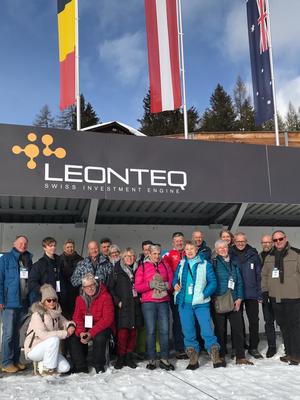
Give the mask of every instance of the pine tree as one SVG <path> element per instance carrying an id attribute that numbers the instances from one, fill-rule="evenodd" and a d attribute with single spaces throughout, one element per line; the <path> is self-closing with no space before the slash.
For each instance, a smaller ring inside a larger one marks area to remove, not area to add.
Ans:
<path id="1" fill-rule="evenodd" d="M 289 131 L 295 131 L 299 130 L 300 126 L 299 114 L 297 113 L 295 108 L 291 102 L 289 102 L 288 111 L 286 115 L 286 120 L 285 118 L 286 124 L 286 129 Z"/>
<path id="2" fill-rule="evenodd" d="M 80 95 L 81 122 L 81 128 L 85 128 L 86 127 L 95 125 L 100 123 L 100 120 L 93 108 L 90 102 L 86 103 L 83 94 Z M 72 121 L 72 129 L 76 130 L 77 129 L 76 120 L 77 122 L 76 109 L 74 106 L 74 109 Z"/>
<path id="3" fill-rule="evenodd" d="M 166 135 L 184 132 L 184 124 L 183 115 L 181 110 L 170 111 L 166 111 L 161 113 L 157 113 L 153 114 L 150 110 L 150 91 L 149 89 L 146 95 L 143 100 L 144 113 L 142 118 L 137 120 L 140 124 L 139 130 L 148 136 L 157 136 Z M 199 116 L 197 111 L 195 107 L 191 107 L 187 112 L 188 116 L 188 128 L 189 132 L 193 132 L 197 129 L 199 121 Z"/>
<path id="4" fill-rule="evenodd" d="M 60 114 L 56 117 L 56 121 L 55 124 L 58 128 L 65 129 L 72 129 L 73 117 L 74 111 L 76 115 L 76 111 L 75 106 L 71 106 L 60 112 Z"/>
<path id="5" fill-rule="evenodd" d="M 54 119 L 48 105 L 46 104 L 45 104 L 37 115 L 33 123 L 34 126 L 44 127 L 48 128 L 49 127 L 53 127 L 55 126 Z"/>
<path id="6" fill-rule="evenodd" d="M 233 93 L 233 102 L 234 108 L 236 115 L 236 129 L 242 131 L 252 131 L 262 127 L 256 127 L 254 117 L 254 110 L 251 104 L 250 96 L 248 95 L 245 83 L 243 81 L 240 76 L 238 76 L 235 87 Z"/>
<path id="7" fill-rule="evenodd" d="M 218 84 L 215 90 L 210 99 L 210 108 L 206 109 L 201 119 L 201 130 L 209 132 L 232 131 L 236 130 L 236 115 L 233 106 L 231 98 L 220 84 Z"/>
<path id="8" fill-rule="evenodd" d="M 262 130 L 265 131 L 275 131 L 275 128 L 274 119 L 273 119 L 266 122 L 262 125 Z M 285 121 L 284 120 L 279 113 L 277 114 L 278 120 L 278 127 L 279 131 L 284 132 L 286 129 Z"/>

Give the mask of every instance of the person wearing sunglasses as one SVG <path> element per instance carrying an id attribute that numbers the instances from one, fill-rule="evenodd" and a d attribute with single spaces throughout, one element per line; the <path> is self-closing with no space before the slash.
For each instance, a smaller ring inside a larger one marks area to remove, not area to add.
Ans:
<path id="1" fill-rule="evenodd" d="M 270 299 L 275 315 L 276 321 L 281 329 L 286 355 L 279 357 L 281 361 L 286 362 L 292 365 L 298 365 L 300 362 L 300 250 L 291 246 L 284 231 L 277 230 L 272 234 L 273 248 L 265 260 L 262 272 L 262 289 L 264 297 Z"/>
<path id="2" fill-rule="evenodd" d="M 68 372 L 70 368 L 70 364 L 68 362 L 60 352 L 60 344 L 62 340 L 72 335 L 75 331 L 75 322 L 69 321 L 63 316 L 56 292 L 50 284 L 45 284 L 40 288 L 41 296 L 41 301 L 34 303 L 31 307 L 32 315 L 28 327 L 24 344 L 24 350 L 26 358 L 38 363 L 37 372 L 42 376 L 46 376 Z"/>

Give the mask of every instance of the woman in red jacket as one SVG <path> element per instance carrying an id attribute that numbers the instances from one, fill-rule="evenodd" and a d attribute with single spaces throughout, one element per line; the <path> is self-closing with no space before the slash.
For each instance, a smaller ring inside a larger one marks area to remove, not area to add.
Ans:
<path id="1" fill-rule="evenodd" d="M 92 274 L 86 274 L 82 280 L 82 295 L 77 296 L 73 318 L 76 323 L 76 327 L 75 334 L 69 338 L 69 348 L 71 357 L 74 367 L 72 372 L 88 372 L 87 358 L 88 350 L 88 344 L 91 340 L 93 344 L 92 353 L 92 361 L 91 366 L 95 368 L 96 373 L 105 372 L 105 367 L 106 359 L 105 355 L 107 343 L 110 337 L 114 322 L 114 307 L 111 296 L 102 282 L 98 284 Z"/>

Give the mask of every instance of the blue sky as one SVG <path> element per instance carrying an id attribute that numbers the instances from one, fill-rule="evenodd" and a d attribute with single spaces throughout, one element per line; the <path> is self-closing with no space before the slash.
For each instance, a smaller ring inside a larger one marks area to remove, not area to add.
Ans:
<path id="1" fill-rule="evenodd" d="M 113 120 L 117 120 L 138 128 L 137 119 L 143 115 L 142 101 L 149 87 L 144 7 L 144 0 L 79 0 L 80 29 L 80 87 L 87 100 L 91 102 L 102 122 Z M 59 74 L 56 0 L 1 0 L 0 29 L 0 46 L 1 50 L 0 81 L 1 94 L 0 123 L 31 125 L 37 114 L 44 104 L 48 104 L 54 116 L 59 113 Z M 222 84 L 227 92 L 231 94 L 238 74 L 243 78 L 252 93 L 247 31 L 245 0 L 182 0 L 187 101 L 188 107 L 195 106 L 201 114 L 209 104 L 209 97 L 218 83 Z M 277 99 L 279 111 L 284 115 L 290 100 L 298 108 L 300 104 L 300 23 L 300 0 L 270 0 L 272 33 Z"/>

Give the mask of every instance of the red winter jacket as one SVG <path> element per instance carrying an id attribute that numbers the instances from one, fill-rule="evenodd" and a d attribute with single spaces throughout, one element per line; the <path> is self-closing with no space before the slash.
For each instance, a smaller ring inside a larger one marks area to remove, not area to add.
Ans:
<path id="1" fill-rule="evenodd" d="M 87 304 L 82 294 L 76 298 L 75 311 L 74 309 L 73 319 L 76 324 L 75 334 L 79 337 L 81 332 L 89 331 L 92 338 L 102 331 L 108 328 L 114 329 L 114 307 L 113 302 L 111 296 L 108 292 L 104 284 L 101 283 L 100 290 L 96 296 L 91 302 L 89 310 L 87 308 Z M 93 315 L 93 327 L 90 329 L 84 327 L 85 315 Z"/>
<path id="2" fill-rule="evenodd" d="M 172 249 L 163 255 L 163 261 L 165 261 L 172 269 L 173 273 L 175 272 L 177 267 L 181 260 L 185 256 L 185 252 L 183 251 L 181 252 L 177 250 L 173 249 Z"/>

